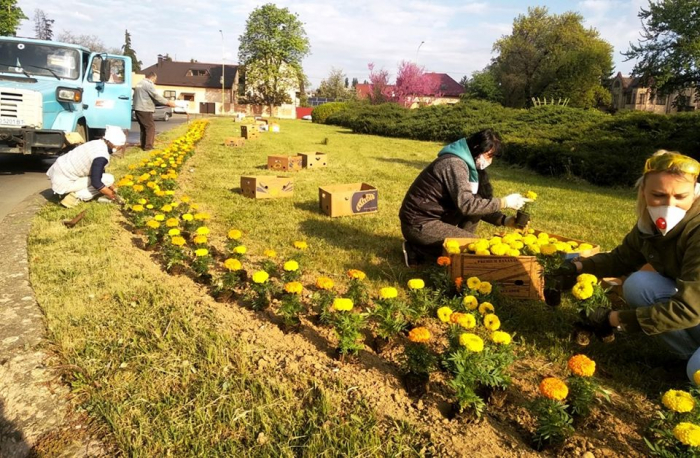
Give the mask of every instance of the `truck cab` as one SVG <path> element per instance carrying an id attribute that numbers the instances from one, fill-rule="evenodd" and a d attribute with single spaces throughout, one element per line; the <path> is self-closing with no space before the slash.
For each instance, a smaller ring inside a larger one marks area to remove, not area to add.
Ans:
<path id="1" fill-rule="evenodd" d="M 131 83 L 131 58 L 124 56 L 93 52 L 82 46 L 64 43 L 12 37 L 0 37 L 0 154 L 6 153 L 30 155 L 61 154 L 80 144 L 102 135 L 107 125 L 115 125 L 125 129 L 130 129 L 132 96 Z"/>

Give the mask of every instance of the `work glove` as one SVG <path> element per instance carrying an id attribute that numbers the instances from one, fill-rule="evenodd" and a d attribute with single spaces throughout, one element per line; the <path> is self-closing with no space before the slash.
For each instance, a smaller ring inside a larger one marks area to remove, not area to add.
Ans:
<path id="1" fill-rule="evenodd" d="M 511 194 L 506 196 L 501 199 L 504 208 L 515 209 L 513 210 L 518 210 L 524 205 L 528 202 L 532 202 L 532 199 L 525 198 L 520 193 Z"/>
<path id="2" fill-rule="evenodd" d="M 611 324 L 610 326 L 609 317 L 611 309 L 604 307 L 599 307 L 591 312 L 585 319 L 586 324 L 589 326 L 596 336 L 605 342 L 611 342 L 614 338 L 614 328 Z"/>
<path id="3" fill-rule="evenodd" d="M 565 260 L 559 267 L 552 272 L 551 276 L 562 276 L 564 277 L 577 276 L 578 273 L 575 264 L 570 260 Z"/>

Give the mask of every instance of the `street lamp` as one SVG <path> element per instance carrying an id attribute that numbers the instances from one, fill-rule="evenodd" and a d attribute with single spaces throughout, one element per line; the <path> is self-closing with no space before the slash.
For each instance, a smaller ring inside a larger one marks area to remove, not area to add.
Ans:
<path id="1" fill-rule="evenodd" d="M 418 61 L 418 53 L 421 47 L 425 42 L 423 41 L 422 40 L 418 47 L 416 53 L 416 65 Z"/>
<path id="2" fill-rule="evenodd" d="M 225 95 L 225 67 L 224 60 L 225 62 L 224 55 L 224 38 L 222 30 L 220 29 L 219 31 L 221 35 L 222 43 L 222 74 L 221 78 L 222 86 L 222 104 L 221 111 L 222 115 L 224 113 Z"/>

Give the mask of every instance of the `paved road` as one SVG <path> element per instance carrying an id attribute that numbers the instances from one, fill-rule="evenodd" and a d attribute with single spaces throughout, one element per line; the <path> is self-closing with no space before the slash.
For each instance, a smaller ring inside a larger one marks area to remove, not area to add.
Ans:
<path id="1" fill-rule="evenodd" d="M 37 193 L 42 193 L 46 198 L 51 198 L 52 194 L 49 188 L 49 182 L 45 174 L 48 169 L 53 163 L 53 158 L 42 159 L 37 157 L 26 157 L 21 155 L 7 154 L 0 156 L 0 222 L 2 222 L 5 216 L 16 206 L 26 198 Z M 158 133 L 166 131 L 179 125 L 186 121 L 186 116 L 176 114 L 167 122 L 156 121 L 156 129 Z M 139 128 L 136 122 L 133 122 L 127 138 L 129 144 L 139 144 Z"/>

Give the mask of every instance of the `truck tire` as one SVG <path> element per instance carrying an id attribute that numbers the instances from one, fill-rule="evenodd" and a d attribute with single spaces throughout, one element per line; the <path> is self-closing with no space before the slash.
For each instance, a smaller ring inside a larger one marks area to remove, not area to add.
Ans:
<path id="1" fill-rule="evenodd" d="M 89 141 L 88 135 L 88 131 L 87 127 L 83 124 L 79 123 L 76 128 L 76 132 L 80 134 L 86 143 Z"/>

